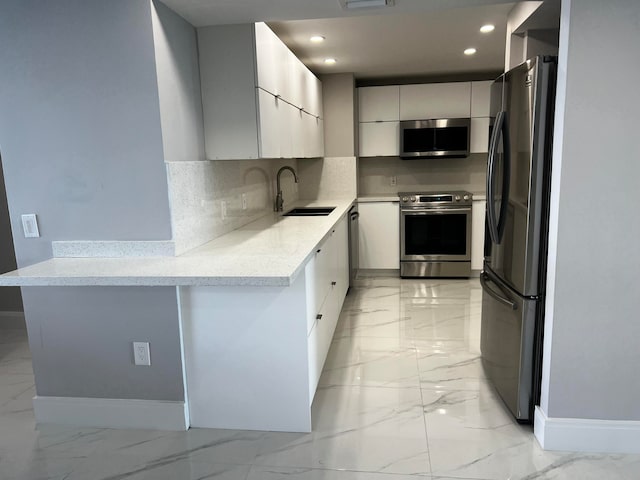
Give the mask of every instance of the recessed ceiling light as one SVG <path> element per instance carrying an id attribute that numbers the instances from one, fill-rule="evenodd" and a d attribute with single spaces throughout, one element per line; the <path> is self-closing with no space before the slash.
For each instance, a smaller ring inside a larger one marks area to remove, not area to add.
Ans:
<path id="1" fill-rule="evenodd" d="M 464 54 L 467 55 L 473 55 L 478 51 L 474 48 L 468 48 L 464 50 Z"/>
<path id="2" fill-rule="evenodd" d="M 334 58 L 326 58 L 324 61 L 324 63 L 328 65 L 332 65 L 337 63 L 337 60 Z"/>
<path id="3" fill-rule="evenodd" d="M 320 43 L 324 41 L 325 39 L 325 37 L 320 35 L 315 35 L 309 38 L 312 43 Z"/>
<path id="4" fill-rule="evenodd" d="M 495 26 L 491 24 L 486 24 L 488 25 L 483 25 L 480 29 L 481 32 L 483 33 L 487 33 L 492 32 L 495 28 Z"/>

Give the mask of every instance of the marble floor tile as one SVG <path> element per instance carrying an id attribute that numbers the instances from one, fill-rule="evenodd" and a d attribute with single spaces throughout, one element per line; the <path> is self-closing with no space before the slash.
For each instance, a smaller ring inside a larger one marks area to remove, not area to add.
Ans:
<path id="1" fill-rule="evenodd" d="M 420 393 L 419 389 L 402 388 L 354 387 L 321 387 L 316 394 L 313 406 L 313 433 L 307 434 L 271 433 L 267 437 L 254 464 L 268 466 L 311 468 L 322 468 L 396 474 L 428 474 L 430 470 Z"/>
<path id="2" fill-rule="evenodd" d="M 251 467 L 247 465 L 219 464 L 204 463 L 186 459 L 161 458 L 156 461 L 146 463 L 140 462 L 123 462 L 121 457 L 94 457 L 88 458 L 66 476 L 65 480 L 162 480 L 202 480 L 206 479 L 227 480 L 246 480 L 248 474 Z"/>
<path id="3" fill-rule="evenodd" d="M 0 328 L 0 344 L 18 344 L 16 343 L 26 344 L 27 340 L 27 333 L 25 329 L 10 329 Z"/>
<path id="4" fill-rule="evenodd" d="M 320 385 L 326 386 L 333 385 L 339 385 L 397 387 L 419 387 L 420 383 L 415 347 L 405 345 L 406 341 L 395 338 L 373 337 L 352 337 L 350 338 L 336 338 L 332 344 L 320 380 Z"/>
<path id="5" fill-rule="evenodd" d="M 433 475 L 446 477 L 505 480 L 526 477 L 547 467 L 556 460 L 561 458 L 562 454 L 543 451 L 538 445 L 533 435 L 533 427 L 520 425 L 516 422 L 491 388 L 485 387 L 474 391 L 453 391 L 422 389 L 424 410 Z"/>
<path id="6" fill-rule="evenodd" d="M 363 472 L 340 470 L 300 468 L 272 467 L 252 466 L 247 480 L 283 480 L 287 479 L 294 480 L 429 480 L 430 477 L 424 476 L 373 473 L 369 472 Z"/>
<path id="7" fill-rule="evenodd" d="M 201 429 L 178 432 L 78 428 L 55 425 L 35 425 L 31 403 L 35 389 L 26 332 L 19 330 L 0 330 L 0 480 L 202 480 L 212 478 L 227 480 L 560 480 L 640 480 L 640 455 L 580 454 L 542 451 L 532 433 L 532 427 L 516 423 L 486 378 L 481 365 L 479 343 L 482 292 L 478 280 L 422 280 L 383 276 L 359 278 L 346 298 L 312 409 L 314 431 L 308 434 Z"/>

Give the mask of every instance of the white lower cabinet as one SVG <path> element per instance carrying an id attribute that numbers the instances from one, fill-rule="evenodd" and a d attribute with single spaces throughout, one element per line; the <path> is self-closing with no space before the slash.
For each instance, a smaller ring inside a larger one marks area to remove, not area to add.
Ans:
<path id="1" fill-rule="evenodd" d="M 309 262 L 305 268 L 305 275 L 307 279 L 307 326 L 311 325 L 308 338 L 309 360 L 309 406 L 312 403 L 325 360 L 330 346 L 347 290 L 349 281 L 348 250 L 348 228 L 346 216 L 332 230 L 327 238 L 318 248 L 314 257 Z"/>
<path id="2" fill-rule="evenodd" d="M 191 427 L 300 432 L 311 432 L 311 405 L 348 287 L 348 243 L 347 218 L 346 214 L 328 234 L 292 284 L 288 286 L 209 286 L 179 287 L 180 316 L 182 327 L 189 420 Z"/>
<path id="3" fill-rule="evenodd" d="M 472 232 L 471 265 L 471 270 L 481 270 L 483 267 L 484 249 L 486 202 L 485 200 L 473 200 L 472 205 Z"/>
<path id="4" fill-rule="evenodd" d="M 399 201 L 384 201 L 382 202 L 365 202 L 359 203 L 359 269 L 399 269 L 400 256 L 399 245 Z"/>

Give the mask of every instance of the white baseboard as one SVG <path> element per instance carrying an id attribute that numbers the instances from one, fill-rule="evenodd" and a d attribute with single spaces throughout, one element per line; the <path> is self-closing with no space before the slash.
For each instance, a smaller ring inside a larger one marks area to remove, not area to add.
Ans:
<path id="1" fill-rule="evenodd" d="M 0 311 L 0 329 L 26 329 L 26 324 L 25 319 L 24 312 L 18 311 Z"/>
<path id="2" fill-rule="evenodd" d="M 546 450 L 553 450 L 587 452 L 640 454 L 640 421 L 626 421 L 566 418 L 548 418 L 540 408 L 536 407 L 534 418 L 534 433 L 542 448 Z"/>
<path id="3" fill-rule="evenodd" d="M 148 429 L 182 431 L 189 429 L 189 421 L 185 402 L 173 401 L 118 399 L 93 398 L 34 396 L 33 403 L 36 423 L 50 423 L 89 427 L 117 428 L 128 429 Z"/>

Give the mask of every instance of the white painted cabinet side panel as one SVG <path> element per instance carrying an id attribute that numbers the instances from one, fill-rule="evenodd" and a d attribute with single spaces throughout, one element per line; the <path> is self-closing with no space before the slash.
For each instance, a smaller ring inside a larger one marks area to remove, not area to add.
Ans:
<path id="1" fill-rule="evenodd" d="M 478 82 L 471 82 L 471 117 L 490 117 L 490 88 L 493 81 L 480 81 Z"/>
<path id="2" fill-rule="evenodd" d="M 471 270 L 481 270 L 483 266 L 484 252 L 485 220 L 485 215 L 486 201 L 482 200 L 474 200 L 472 203 L 472 241 L 471 256 Z"/>
<path id="3" fill-rule="evenodd" d="M 358 88 L 359 104 L 359 122 L 390 121 L 399 121 L 399 92 L 400 87 L 397 85 L 389 86 L 363 87 Z"/>
<path id="4" fill-rule="evenodd" d="M 198 28 L 199 57 L 205 134 L 205 156 L 210 159 L 246 159 L 258 157 L 257 116 L 255 95 L 255 68 L 253 24 Z"/>
<path id="5" fill-rule="evenodd" d="M 181 312 L 184 329 L 186 375 L 191 423 L 193 427 L 309 432 L 311 428 L 309 393 L 308 346 L 307 340 L 305 275 L 300 275 L 291 287 L 181 287 Z"/>
<path id="6" fill-rule="evenodd" d="M 488 153 L 489 133 L 489 117 L 483 118 L 471 118 L 470 145 L 470 153 Z"/>
<path id="7" fill-rule="evenodd" d="M 368 202 L 359 204 L 359 269 L 399 269 L 399 202 Z"/>
<path id="8" fill-rule="evenodd" d="M 446 118 L 470 118 L 471 104 L 471 87 L 470 82 L 456 82 L 450 83 L 400 85 L 400 120 L 412 120 Z"/>
<path id="9" fill-rule="evenodd" d="M 363 157 L 384 156 L 399 156 L 399 122 L 373 122 L 371 123 L 360 123 L 359 140 L 359 156 Z"/>

